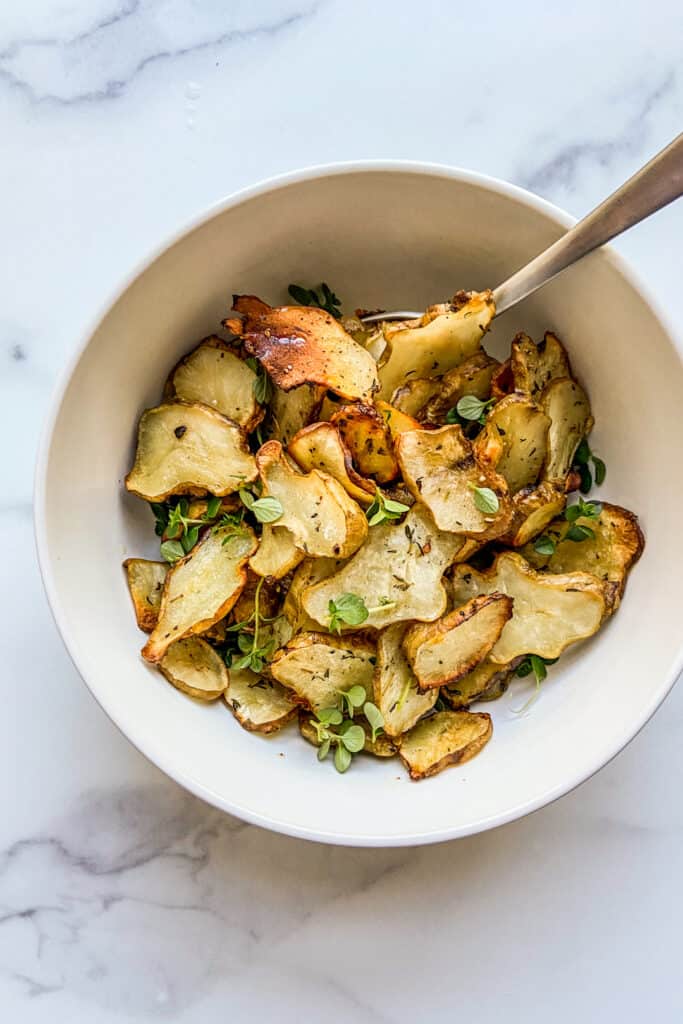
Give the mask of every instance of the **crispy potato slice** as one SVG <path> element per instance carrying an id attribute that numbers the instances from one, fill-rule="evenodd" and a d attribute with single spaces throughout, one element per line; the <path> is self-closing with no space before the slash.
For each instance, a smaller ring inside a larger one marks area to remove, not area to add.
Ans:
<path id="1" fill-rule="evenodd" d="M 373 742 L 370 728 L 363 716 L 358 716 L 353 720 L 365 730 L 365 742 L 362 752 L 370 754 L 380 758 L 387 758 L 395 756 L 397 750 L 388 736 L 380 733 Z M 310 713 L 303 711 L 299 713 L 299 729 L 302 737 L 308 742 L 317 747 L 318 743 L 317 732 L 313 723 L 313 717 Z"/>
<path id="2" fill-rule="evenodd" d="M 168 564 L 137 558 L 129 558 L 124 561 L 123 565 L 127 575 L 127 582 L 135 613 L 137 624 L 140 630 L 149 633 L 153 630 L 157 622 L 163 586 L 169 568 Z"/>
<path id="3" fill-rule="evenodd" d="M 173 403 L 146 410 L 140 419 L 134 466 L 124 481 L 127 489 L 147 501 L 160 502 L 175 494 L 201 495 L 208 492 L 220 496 L 233 492 L 256 478 L 256 465 L 239 426 L 205 405 Z"/>
<path id="4" fill-rule="evenodd" d="M 263 495 L 277 498 L 285 510 L 276 524 L 289 530 L 297 547 L 307 554 L 328 557 L 347 557 L 359 548 L 368 532 L 367 519 L 357 503 L 351 499 L 339 482 L 326 473 L 316 470 L 303 474 L 292 467 L 279 442 L 271 440 L 261 447 L 256 457 L 259 475 L 263 486 Z"/>
<path id="5" fill-rule="evenodd" d="M 251 529 L 245 526 L 233 533 L 229 528 L 209 531 L 189 553 L 169 570 L 164 584 L 157 623 L 142 651 L 143 657 L 149 662 L 159 662 L 172 643 L 187 636 L 204 632 L 228 613 L 235 603 L 245 585 L 247 577 L 246 565 L 257 544 L 256 537 Z"/>
<path id="6" fill-rule="evenodd" d="M 424 407 L 438 392 L 440 385 L 440 380 L 424 378 L 412 379 L 402 386 L 396 389 L 391 398 L 392 406 L 407 415 L 416 417 Z"/>
<path id="7" fill-rule="evenodd" d="M 265 523 L 263 529 L 258 548 L 249 561 L 249 567 L 256 575 L 277 580 L 281 579 L 294 569 L 305 558 L 305 554 L 297 545 L 291 531 L 287 527 Z"/>
<path id="8" fill-rule="evenodd" d="M 288 452 L 304 472 L 316 469 L 324 471 L 337 480 L 354 500 L 367 507 L 372 503 L 376 489 L 376 485 L 358 474 L 354 469 L 350 452 L 342 440 L 335 424 L 326 422 L 312 424 L 298 432 L 288 446 Z"/>
<path id="9" fill-rule="evenodd" d="M 545 333 L 543 341 L 537 346 L 527 334 L 520 332 L 513 340 L 511 348 L 510 367 L 515 391 L 534 396 L 539 395 L 551 380 L 572 376 L 567 353 L 557 336 L 550 332 Z"/>
<path id="10" fill-rule="evenodd" d="M 247 730 L 267 734 L 278 731 L 296 715 L 298 706 L 288 693 L 275 681 L 256 674 L 249 670 L 236 670 L 231 668 L 228 672 L 227 688 L 224 695 L 225 702 L 241 726 Z"/>
<path id="11" fill-rule="evenodd" d="M 326 629 L 330 619 L 329 602 L 349 593 L 361 596 L 370 613 L 362 628 L 379 628 L 410 619 L 430 621 L 438 618 L 446 609 L 446 592 L 441 580 L 444 571 L 452 562 L 463 541 L 463 537 L 439 531 L 426 507 L 418 503 L 408 512 L 404 521 L 397 524 L 384 523 L 372 528 L 363 547 L 342 569 L 327 579 L 308 588 L 301 596 L 303 611 Z"/>
<path id="12" fill-rule="evenodd" d="M 593 635 L 599 629 L 605 610 L 605 602 L 601 581 L 585 571 L 554 575 L 536 572 L 518 553 L 502 552 L 488 571 L 480 573 L 466 565 L 457 565 L 453 571 L 453 589 L 455 602 L 465 603 L 471 596 L 498 592 L 509 595 L 513 600 L 513 613 L 490 654 L 490 660 L 502 666 L 521 656 L 533 653 L 545 658 L 556 658 L 571 644 Z"/>
<path id="13" fill-rule="evenodd" d="M 325 393 L 324 389 L 311 385 L 305 384 L 286 392 L 277 387 L 273 387 L 273 395 L 270 408 L 271 414 L 271 426 L 270 435 L 273 439 L 280 440 L 283 446 L 287 446 L 296 434 L 303 428 L 317 419 Z"/>
<path id="14" fill-rule="evenodd" d="M 349 399 L 369 399 L 379 386 L 376 363 L 372 356 L 348 334 L 337 320 L 325 311 L 309 307 L 285 306 L 270 309 L 255 316 L 247 316 L 243 334 L 246 350 L 260 360 L 276 384 L 285 392 L 305 383 L 317 384 Z"/>
<path id="15" fill-rule="evenodd" d="M 537 486 L 524 488 L 514 495 L 512 503 L 512 522 L 508 531 L 499 540 L 514 547 L 522 547 L 530 540 L 540 535 L 549 523 L 562 513 L 566 504 L 566 492 L 562 481 L 545 481 Z"/>
<path id="16" fill-rule="evenodd" d="M 408 628 L 403 641 L 403 650 L 415 674 L 421 691 L 437 688 L 455 682 L 470 672 L 487 656 L 498 640 L 505 625 L 512 616 L 512 598 L 501 593 L 495 593 L 474 598 L 434 623 L 418 623 Z"/>
<path id="17" fill-rule="evenodd" d="M 213 701 L 224 693 L 228 685 L 227 669 L 223 660 L 214 648 L 205 640 L 195 635 L 177 641 L 171 644 L 159 663 L 159 669 L 168 681 L 184 693 L 194 698 L 204 701 Z"/>
<path id="18" fill-rule="evenodd" d="M 452 684 L 445 686 L 441 689 L 441 695 L 448 705 L 454 710 L 464 709 L 476 701 L 492 700 L 502 696 L 507 689 L 512 672 L 510 667 L 503 668 L 485 657 L 473 670 Z"/>
<path id="19" fill-rule="evenodd" d="M 475 457 L 482 463 L 488 465 L 504 477 L 512 494 L 536 482 L 548 451 L 548 437 L 551 420 L 528 396 L 513 394 L 499 401 L 489 412 L 483 429 L 474 442 Z"/>
<path id="20" fill-rule="evenodd" d="M 402 646 L 403 638 L 408 627 L 405 623 L 399 623 L 380 631 L 377 644 L 377 660 L 374 677 L 374 702 L 384 717 L 384 731 L 388 737 L 397 737 L 412 727 L 427 712 L 431 710 L 438 698 L 438 690 L 432 690 L 422 693 L 418 690 L 417 680 L 405 656 Z"/>
<path id="21" fill-rule="evenodd" d="M 344 405 L 332 416 L 332 421 L 350 452 L 353 460 L 359 471 L 366 477 L 373 477 L 382 485 L 398 477 L 399 468 L 394 449 L 391 432 L 384 418 L 372 405 L 359 403 L 354 405 Z"/>
<path id="22" fill-rule="evenodd" d="M 476 756 L 491 738 L 493 727 L 489 714 L 463 711 L 441 711 L 424 720 L 403 736 L 399 742 L 399 756 L 407 768 L 412 779 L 417 780 L 435 775 L 451 765 L 465 762 Z"/>
<path id="23" fill-rule="evenodd" d="M 299 634 L 276 653 L 270 664 L 270 675 L 295 695 L 296 699 L 314 712 L 337 704 L 339 691 L 346 692 L 353 686 L 360 685 L 365 688 L 367 699 L 371 699 L 373 691 L 372 684 L 374 670 L 375 644 L 361 635 L 338 637 L 312 632 Z"/>
<path id="24" fill-rule="evenodd" d="M 210 336 L 204 340 L 178 363 L 170 374 L 164 398 L 169 401 L 178 400 L 189 403 L 201 403 L 212 408 L 243 428 L 247 432 L 252 431 L 263 416 L 263 410 L 256 400 L 254 393 L 255 373 L 229 344 L 215 336 Z"/>
<path id="25" fill-rule="evenodd" d="M 466 395 L 472 395 L 483 401 L 489 398 L 493 374 L 500 364 L 482 350 L 474 356 L 445 374 L 439 382 L 438 386 L 429 399 L 418 411 L 417 418 L 422 423 L 443 424 L 450 409 L 456 406 L 458 401 Z"/>
<path id="26" fill-rule="evenodd" d="M 544 468 L 544 478 L 549 479 L 564 479 L 570 470 L 576 450 L 582 439 L 590 433 L 593 425 L 593 420 L 587 395 L 577 382 L 568 378 L 558 378 L 549 383 L 539 397 L 539 404 L 551 421 L 548 434 L 548 451 Z"/>
<path id="27" fill-rule="evenodd" d="M 388 354 L 379 372 L 381 386 L 379 397 L 389 401 L 395 390 L 404 385 L 412 376 L 416 379 L 441 375 L 475 355 L 480 348 L 481 340 L 496 312 L 490 291 L 470 294 L 467 303 L 456 311 L 442 311 L 442 307 L 434 307 L 432 311 L 428 310 L 420 320 L 407 325 L 384 325 L 384 332 Z"/>
<path id="28" fill-rule="evenodd" d="M 597 519 L 579 518 L 576 524 L 589 527 L 595 535 L 579 542 L 564 539 L 571 524 L 562 519 L 552 523 L 545 532 L 556 544 L 555 552 L 550 556 L 539 555 L 530 543 L 519 552 L 537 569 L 544 569 L 551 573 L 589 572 L 607 585 L 605 593 L 609 613 L 614 611 L 619 604 L 624 591 L 628 572 L 642 554 L 645 541 L 636 516 L 624 508 L 608 503 L 602 503 L 602 511 Z"/>
<path id="29" fill-rule="evenodd" d="M 462 534 L 484 540 L 497 536 L 507 528 L 511 515 L 507 484 L 503 478 L 488 466 L 478 463 L 470 443 L 457 425 L 449 425 L 433 430 L 417 430 L 402 433 L 396 440 L 397 454 L 404 481 L 417 499 L 423 502 L 430 510 L 438 527 L 442 530 Z M 474 488 L 491 488 L 498 498 L 498 512 L 487 514 L 479 510 L 474 499 Z"/>

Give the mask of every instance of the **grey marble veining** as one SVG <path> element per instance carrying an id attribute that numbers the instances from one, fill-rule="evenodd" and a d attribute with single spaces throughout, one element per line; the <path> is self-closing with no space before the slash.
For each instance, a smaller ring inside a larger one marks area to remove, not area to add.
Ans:
<path id="1" fill-rule="evenodd" d="M 513 180 L 581 215 L 680 130 L 683 108 L 680 56 L 683 10 L 672 0 L 555 6 L 495 2 L 478 11 L 463 3 L 266 0 L 226 5 L 208 0 L 99 0 L 90 4 L 31 0 L 4 9 L 0 27 L 0 196 L 3 230 L 0 318 L 0 387 L 5 485 L 0 503 L 4 556 L 0 642 L 4 699 L 0 727 L 3 814 L 0 818 L 0 1002 L 2 1018 L 24 1024 L 168 1020 L 206 1024 L 226 1020 L 403 1022 L 452 1020 L 631 1021 L 648 1014 L 668 1024 L 682 1015 L 677 926 L 683 897 L 682 842 L 683 697 L 678 689 L 628 749 L 580 790 L 531 817 L 488 834 L 430 848 L 375 851 L 323 847 L 272 835 L 229 818 L 185 794 L 136 753 L 94 704 L 69 661 L 49 615 L 35 565 L 30 516 L 33 464 L 38 435 L 56 374 L 107 297 L 139 259 L 198 210 L 240 186 L 299 165 L 359 157 L 412 157 L 465 166 Z M 683 203 L 618 242 L 674 324 L 683 317 L 676 244 L 683 235 Z"/>

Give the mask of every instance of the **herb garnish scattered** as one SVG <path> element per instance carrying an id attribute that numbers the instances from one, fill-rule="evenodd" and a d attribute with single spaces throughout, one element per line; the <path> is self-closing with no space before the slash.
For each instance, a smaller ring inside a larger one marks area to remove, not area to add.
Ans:
<path id="1" fill-rule="evenodd" d="M 390 522 L 398 520 L 405 512 L 409 511 L 409 506 L 389 498 L 385 497 L 381 490 L 377 487 L 373 502 L 366 511 L 369 526 L 374 526 L 386 522 Z"/>
<path id="2" fill-rule="evenodd" d="M 263 497 L 256 497 L 249 491 L 245 489 L 240 489 L 239 494 L 240 499 L 246 508 L 254 515 L 258 522 L 263 523 L 272 523 L 280 519 L 284 513 L 284 509 L 279 499 L 271 496 Z"/>
<path id="3" fill-rule="evenodd" d="M 368 608 L 362 598 L 352 593 L 342 594 L 337 600 L 329 600 L 328 609 L 330 617 L 328 628 L 330 633 L 341 634 L 343 624 L 354 626 L 363 624 L 371 614 L 394 607 L 397 603 L 387 598 L 381 598 L 377 606 Z"/>
<path id="4" fill-rule="evenodd" d="M 575 503 L 571 504 L 565 509 L 564 518 L 570 524 L 569 528 L 561 539 L 577 542 L 595 538 L 595 531 L 590 527 L 576 521 L 580 518 L 597 519 L 603 510 L 600 502 L 594 500 L 586 501 L 580 499 Z M 546 533 L 537 538 L 534 544 L 534 549 L 540 556 L 552 556 L 555 552 L 558 541 Z"/>
<path id="5" fill-rule="evenodd" d="M 572 468 L 579 473 L 581 478 L 580 489 L 583 494 L 589 493 L 593 484 L 593 476 L 598 487 L 604 482 L 606 475 L 606 466 L 603 460 L 593 453 L 585 437 L 580 443 L 575 454 Z"/>
<path id="6" fill-rule="evenodd" d="M 221 498 L 212 496 L 208 500 L 205 512 L 200 517 L 189 517 L 189 504 L 188 498 L 180 498 L 174 506 L 168 503 L 152 503 L 152 509 L 156 518 L 155 533 L 166 538 L 160 545 L 160 552 L 163 558 L 171 564 L 175 563 L 191 550 L 197 542 L 201 527 L 215 519 L 221 507 Z"/>
<path id="7" fill-rule="evenodd" d="M 256 375 L 256 379 L 253 383 L 252 387 L 254 396 L 256 401 L 263 405 L 267 405 L 271 400 L 273 396 L 273 384 L 268 374 L 265 369 L 257 359 L 253 357 L 246 358 L 246 363 Z"/>
<path id="8" fill-rule="evenodd" d="M 524 657 L 515 671 L 516 676 L 523 678 L 533 673 L 535 678 L 535 691 L 530 698 L 521 708 L 515 709 L 516 713 L 522 713 L 528 709 L 538 696 L 542 682 L 547 678 L 547 666 L 553 665 L 559 660 L 558 658 L 550 659 L 534 654 L 529 654 Z"/>
<path id="9" fill-rule="evenodd" d="M 337 319 L 341 319 L 341 301 L 324 281 L 320 286 L 319 293 L 314 289 L 308 289 L 296 284 L 290 284 L 288 290 L 289 295 L 297 304 L 321 309 L 329 313 Z"/>
<path id="10" fill-rule="evenodd" d="M 279 616 L 270 618 L 262 616 L 260 612 L 260 593 L 264 580 L 262 576 L 257 585 L 254 596 L 254 610 L 248 618 L 227 628 L 227 633 L 235 636 L 235 644 L 228 642 L 223 655 L 227 665 L 237 670 L 249 669 L 256 673 L 262 672 L 265 665 L 272 657 L 278 641 L 274 635 L 260 643 L 262 639 L 261 626 L 275 621 Z"/>
<path id="11" fill-rule="evenodd" d="M 455 407 L 455 411 L 460 418 L 466 421 L 475 422 L 484 425 L 489 408 L 496 402 L 496 398 L 492 398 L 487 401 L 482 401 L 474 395 L 463 395 L 458 401 Z M 453 410 L 449 410 L 449 414 L 453 412 Z"/>
<path id="12" fill-rule="evenodd" d="M 339 700 L 337 706 L 320 709 L 311 721 L 316 733 L 318 748 L 317 758 L 320 762 L 326 759 L 332 746 L 335 746 L 334 761 L 335 767 L 339 773 L 345 772 L 351 764 L 352 756 L 364 749 L 366 738 L 365 728 L 353 722 L 354 711 L 361 708 L 371 728 L 371 742 L 375 742 L 384 725 L 384 719 L 378 708 L 371 702 L 366 700 L 366 692 L 364 686 L 356 685 L 345 691 L 339 691 Z"/>

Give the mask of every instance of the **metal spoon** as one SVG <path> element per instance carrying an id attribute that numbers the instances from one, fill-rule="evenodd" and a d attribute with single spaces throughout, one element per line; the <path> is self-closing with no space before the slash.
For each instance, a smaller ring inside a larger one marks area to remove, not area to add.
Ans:
<path id="1" fill-rule="evenodd" d="M 510 308 L 551 280 L 563 270 L 594 250 L 683 195 L 683 132 L 678 137 L 635 174 L 629 180 L 553 244 L 492 291 L 497 316 Z M 364 323 L 397 319 L 401 320 L 414 319 L 423 316 L 421 312 L 401 310 L 374 314 L 362 317 Z"/>

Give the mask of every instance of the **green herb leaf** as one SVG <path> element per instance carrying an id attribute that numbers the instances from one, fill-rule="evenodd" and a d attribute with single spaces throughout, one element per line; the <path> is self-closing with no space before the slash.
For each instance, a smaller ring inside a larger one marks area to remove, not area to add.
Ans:
<path id="1" fill-rule="evenodd" d="M 499 500 L 494 491 L 487 487 L 472 487 L 474 503 L 477 509 L 484 514 L 492 515 L 497 513 L 499 509 Z"/>
<path id="2" fill-rule="evenodd" d="M 554 554 L 556 547 L 555 541 L 548 535 L 542 535 L 536 539 L 533 546 L 537 554 L 544 556 L 551 556 Z"/>
<path id="3" fill-rule="evenodd" d="M 384 724 L 384 719 L 382 714 L 373 702 L 367 701 L 363 707 L 363 712 L 371 728 L 372 732 L 371 740 L 374 743 L 380 731 L 382 731 Z"/>
<path id="4" fill-rule="evenodd" d="M 338 743 L 336 746 L 334 758 L 334 765 L 338 772 L 343 773 L 347 770 L 351 763 L 352 755 L 348 749 L 342 743 Z"/>
<path id="5" fill-rule="evenodd" d="M 335 601 L 329 601 L 328 608 L 330 616 L 329 629 L 331 633 L 336 632 L 340 634 L 342 623 L 353 626 L 362 624 L 369 617 L 369 612 L 362 598 L 355 594 L 348 593 L 342 595 Z"/>
<path id="6" fill-rule="evenodd" d="M 351 725 L 346 728 L 340 738 L 342 745 L 351 753 L 356 753 L 363 749 L 365 742 L 365 733 L 362 727 L 358 725 Z"/>
<path id="7" fill-rule="evenodd" d="M 589 539 L 595 539 L 595 534 L 594 530 L 587 526 L 577 523 L 573 523 L 567 531 L 565 535 L 565 539 L 570 541 L 579 542 Z"/>
<path id="8" fill-rule="evenodd" d="M 331 741 L 329 737 L 328 737 L 320 744 L 317 755 L 319 761 L 324 761 L 327 757 L 330 750 Z"/>
<path id="9" fill-rule="evenodd" d="M 565 520 L 573 524 L 579 518 L 597 519 L 600 515 L 602 511 L 602 504 L 596 500 L 586 501 L 579 499 L 579 501 L 568 506 L 565 510 Z"/>
<path id="10" fill-rule="evenodd" d="M 296 284 L 289 284 L 288 293 L 295 302 L 301 305 L 322 309 L 329 313 L 337 319 L 341 319 L 341 301 L 324 281 L 320 287 L 320 294 L 314 289 L 308 289 Z"/>
<path id="11" fill-rule="evenodd" d="M 596 485 L 600 486 L 603 484 L 606 477 L 606 466 L 603 460 L 593 455 L 593 465 Z"/>
<path id="12" fill-rule="evenodd" d="M 174 540 L 170 540 L 163 542 L 160 546 L 160 552 L 162 557 L 171 564 L 173 564 L 183 557 L 186 553 L 181 542 Z"/>
<path id="13" fill-rule="evenodd" d="M 343 718 L 341 711 L 335 707 L 323 708 L 317 713 L 317 717 L 320 722 L 326 725 L 341 725 Z"/>
<path id="14" fill-rule="evenodd" d="M 203 517 L 206 521 L 215 519 L 219 512 L 221 507 L 221 498 L 213 496 L 208 499 L 206 512 L 205 512 Z"/>
<path id="15" fill-rule="evenodd" d="M 242 502 L 246 507 L 255 517 L 260 523 L 271 523 L 276 521 L 281 518 L 284 513 L 284 509 L 279 499 L 270 496 L 259 498 L 255 498 L 250 492 L 245 489 L 240 489 L 239 495 Z"/>
<path id="16" fill-rule="evenodd" d="M 578 466 L 587 465 L 591 456 L 591 451 L 587 441 L 584 437 L 581 441 L 574 456 L 574 465 Z"/>
<path id="17" fill-rule="evenodd" d="M 379 488 L 377 488 L 373 502 L 366 511 L 366 515 L 370 527 L 388 521 L 394 521 L 400 519 L 403 514 L 409 510 L 409 506 L 395 500 L 391 499 L 385 497 Z"/>
<path id="18" fill-rule="evenodd" d="M 586 465 L 580 465 L 578 469 L 580 477 L 580 490 L 582 494 L 588 494 L 592 488 L 593 482 L 592 474 L 590 468 Z"/>

